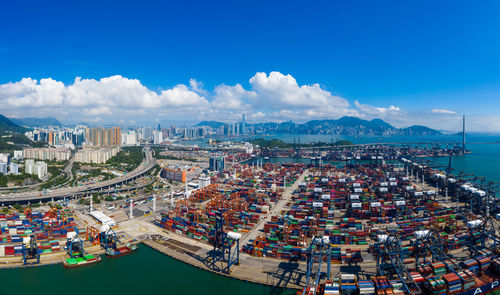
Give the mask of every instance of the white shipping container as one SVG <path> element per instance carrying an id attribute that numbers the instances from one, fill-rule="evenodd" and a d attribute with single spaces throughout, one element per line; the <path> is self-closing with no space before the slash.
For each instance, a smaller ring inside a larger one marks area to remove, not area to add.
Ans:
<path id="1" fill-rule="evenodd" d="M 322 207 L 323 205 L 323 203 L 321 202 L 313 202 L 313 207 Z"/>

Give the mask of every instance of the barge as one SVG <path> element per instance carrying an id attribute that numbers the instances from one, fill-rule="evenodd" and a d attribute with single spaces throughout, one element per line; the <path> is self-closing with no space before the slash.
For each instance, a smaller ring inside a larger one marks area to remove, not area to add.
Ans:
<path id="1" fill-rule="evenodd" d="M 95 255 L 89 254 L 81 257 L 75 258 L 68 258 L 64 260 L 63 261 L 63 266 L 66 268 L 75 268 L 84 266 L 100 262 L 102 260 L 101 259 L 100 255 Z"/>
<path id="2" fill-rule="evenodd" d="M 125 255 L 130 254 L 137 250 L 137 246 L 134 244 L 127 244 L 126 246 L 120 247 L 116 249 L 110 248 L 109 247 L 106 251 L 106 256 L 111 258 L 115 258 L 120 257 Z"/>

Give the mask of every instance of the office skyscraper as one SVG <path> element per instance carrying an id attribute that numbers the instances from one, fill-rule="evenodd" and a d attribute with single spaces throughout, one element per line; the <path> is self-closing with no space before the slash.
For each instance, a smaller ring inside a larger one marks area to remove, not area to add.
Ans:
<path id="1" fill-rule="evenodd" d="M 242 114 L 241 130 L 241 134 L 245 135 L 243 134 L 245 134 L 246 122 L 246 118 L 245 114 Z"/>

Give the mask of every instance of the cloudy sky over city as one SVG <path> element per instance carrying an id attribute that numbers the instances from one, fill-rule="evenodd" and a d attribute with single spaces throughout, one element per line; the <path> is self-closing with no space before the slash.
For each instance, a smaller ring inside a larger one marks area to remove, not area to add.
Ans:
<path id="1" fill-rule="evenodd" d="M 462 113 L 467 115 L 471 131 L 500 132 L 500 59 L 499 20 L 496 15 L 500 7 L 498 1 L 487 2 L 479 8 L 471 7 L 465 2 L 393 3 L 382 11 L 377 3 L 286 2 L 251 1 L 246 3 L 220 2 L 209 4 L 188 1 L 170 2 L 145 1 L 150 5 L 125 3 L 119 5 L 89 1 L 78 5 L 49 1 L 28 6 L 21 3 L 8 3 L 1 13 L 0 25 L 3 29 L 0 45 L 0 113 L 8 117 L 54 117 L 65 123 L 81 122 L 131 125 L 157 122 L 191 124 L 203 120 L 238 121 L 245 112 L 248 122 L 258 122 L 291 120 L 296 122 L 354 116 L 366 119 L 380 118 L 398 127 L 420 124 L 443 130 L 459 130 Z"/>

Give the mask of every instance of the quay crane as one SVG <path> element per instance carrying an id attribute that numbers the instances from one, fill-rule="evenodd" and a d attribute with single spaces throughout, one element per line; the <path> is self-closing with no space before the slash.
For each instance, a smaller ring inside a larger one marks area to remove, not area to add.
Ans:
<path id="1" fill-rule="evenodd" d="M 485 249 L 490 251 L 496 254 L 500 248 L 500 236 L 499 238 L 500 231 L 499 227 L 496 221 L 490 215 L 482 220 L 479 219 L 470 221 L 467 223 L 469 230 L 469 250 L 471 255 L 479 253 L 479 251 Z"/>
<path id="2" fill-rule="evenodd" d="M 305 288 L 303 290 L 303 295 L 307 294 L 308 286 L 319 286 L 319 282 L 322 276 L 321 270 L 322 262 L 326 260 L 327 267 L 326 278 L 330 278 L 331 270 L 331 246 L 328 238 L 326 238 L 315 236 L 312 240 L 307 249 L 307 267 Z M 315 273 L 314 266 L 317 262 L 317 269 Z M 310 280 L 314 280 L 312 285 L 310 284 Z"/>
<path id="3" fill-rule="evenodd" d="M 99 255 L 95 256 L 91 254 L 87 255 L 83 244 L 83 239 L 79 237 L 74 231 L 72 235 L 68 234 L 67 239 L 66 246 L 65 248 L 70 258 L 63 260 L 64 267 L 69 268 L 73 268 L 95 263 L 102 261 Z"/>
<path id="4" fill-rule="evenodd" d="M 433 229 L 430 230 L 415 231 L 415 239 L 413 243 L 415 247 L 415 261 L 417 268 L 420 264 L 420 262 L 425 263 L 430 255 L 430 262 L 440 262 L 444 264 L 447 269 L 459 277 L 461 277 L 460 273 L 472 279 L 472 277 L 469 272 L 465 272 L 456 261 L 456 259 L 449 253 L 445 242 L 437 229 Z"/>
<path id="5" fill-rule="evenodd" d="M 117 249 L 117 237 L 115 232 L 109 227 L 103 226 L 100 233 L 99 234 L 101 247 L 107 252 L 105 253 L 111 252 Z"/>
<path id="6" fill-rule="evenodd" d="M 376 245 L 377 255 L 377 262 L 378 274 L 381 276 L 386 276 L 389 274 L 395 274 L 401 282 L 407 294 L 422 294 L 422 291 L 418 285 L 413 280 L 409 271 L 404 264 L 402 255 L 403 253 L 400 241 L 397 235 L 379 235 L 379 241 Z"/>
<path id="7" fill-rule="evenodd" d="M 233 232 L 226 233 L 223 228 L 224 222 L 224 213 L 220 211 L 217 211 L 215 217 L 215 228 L 211 241 L 213 245 L 213 250 L 209 252 L 206 261 L 206 263 L 212 270 L 229 274 L 232 265 L 239 265 L 240 262 L 239 257 L 239 241 L 241 237 L 241 234 Z M 235 248 L 233 250 L 233 242 L 236 242 Z"/>
<path id="8" fill-rule="evenodd" d="M 104 249 L 107 256 L 110 257 L 119 257 L 131 253 L 137 249 L 137 246 L 134 244 L 130 244 L 130 243 L 125 246 L 119 247 L 119 240 L 117 235 L 115 231 L 106 225 L 101 227 L 99 235 L 100 246 Z"/>
<path id="9" fill-rule="evenodd" d="M 85 252 L 83 244 L 83 240 L 79 236 L 75 234 L 74 236 L 68 236 L 68 238 L 66 244 L 67 253 L 70 257 L 71 258 L 76 258 L 83 257 Z"/>
<path id="10" fill-rule="evenodd" d="M 28 239 L 30 240 L 26 243 L 23 243 L 22 248 L 23 265 L 34 264 L 39 264 L 40 262 L 40 253 L 39 253 L 35 237 L 34 235 L 30 235 Z M 29 264 L 28 260 L 36 260 L 30 263 Z"/>

